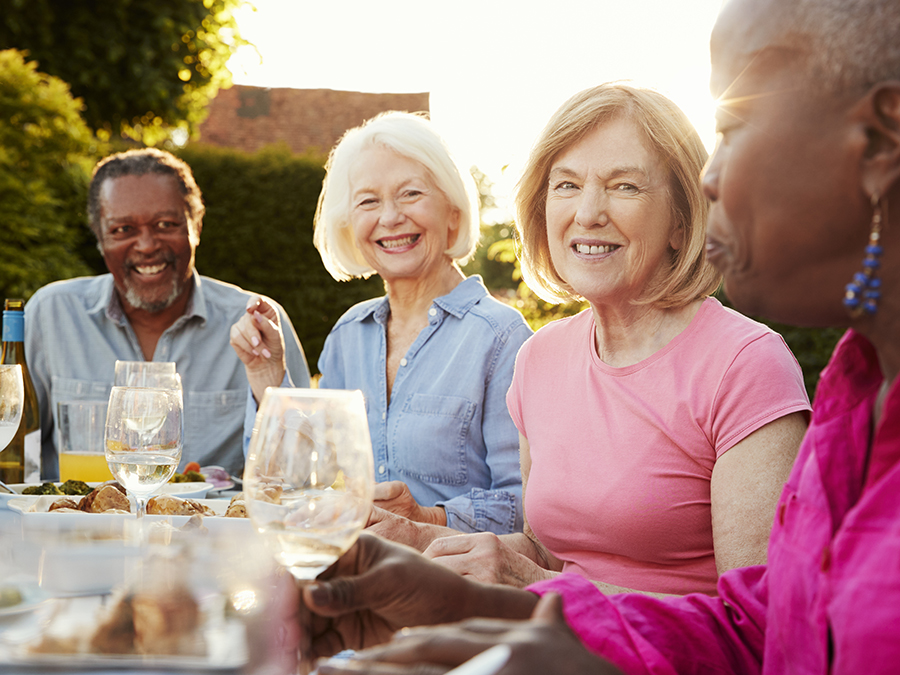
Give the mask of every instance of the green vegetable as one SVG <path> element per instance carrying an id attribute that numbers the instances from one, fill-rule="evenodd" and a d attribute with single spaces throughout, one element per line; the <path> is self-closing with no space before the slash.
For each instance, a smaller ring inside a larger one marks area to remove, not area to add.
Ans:
<path id="1" fill-rule="evenodd" d="M 187 471 L 182 474 L 178 473 L 174 474 L 170 482 L 176 483 L 189 482 L 205 482 L 205 476 L 195 471 Z"/>
<path id="2" fill-rule="evenodd" d="M 21 493 L 25 495 L 61 495 L 63 494 L 55 484 L 51 482 L 27 487 Z"/>
<path id="3" fill-rule="evenodd" d="M 88 495 L 92 490 L 92 488 L 82 481 L 69 479 L 58 487 L 62 494 L 71 495 Z"/>

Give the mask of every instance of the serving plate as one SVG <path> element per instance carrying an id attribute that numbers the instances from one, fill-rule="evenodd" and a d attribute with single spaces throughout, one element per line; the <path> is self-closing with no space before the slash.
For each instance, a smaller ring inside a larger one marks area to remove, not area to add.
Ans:
<path id="1" fill-rule="evenodd" d="M 187 482 L 183 483 L 167 483 L 162 489 L 163 493 L 175 495 L 182 498 L 203 499 L 214 487 L 213 483 L 203 482 Z M 27 499 L 36 500 L 41 497 L 48 496 L 54 498 L 59 498 L 67 495 L 23 495 L 21 491 L 34 484 L 16 483 L 8 486 L 17 494 L 0 493 L 0 508 L 8 508 L 8 501 L 16 499 Z M 91 487 L 95 487 L 101 483 L 87 483 Z M 58 481 L 57 486 L 62 485 Z"/>
<path id="2" fill-rule="evenodd" d="M 119 669 L 138 670 L 147 669 L 171 671 L 234 671 L 246 665 L 249 659 L 246 630 L 241 621 L 220 617 L 205 617 L 200 631 L 206 646 L 206 654 L 201 656 L 165 655 L 130 655 L 99 654 L 76 651 L 65 653 L 46 653 L 34 650 L 39 649 L 40 637 L 0 650 L 0 665 L 16 665 L 52 669 L 62 672 L 89 669 Z M 82 635 L 94 627 L 102 609 L 102 603 L 109 601 L 95 597 L 82 597 L 55 601 L 57 607 L 52 620 L 43 632 L 61 637 Z"/>

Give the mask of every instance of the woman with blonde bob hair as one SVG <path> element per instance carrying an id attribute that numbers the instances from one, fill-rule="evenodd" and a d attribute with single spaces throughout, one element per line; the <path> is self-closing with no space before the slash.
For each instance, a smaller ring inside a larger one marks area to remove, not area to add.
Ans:
<path id="1" fill-rule="evenodd" d="M 358 389 L 364 392 L 378 483 L 370 528 L 378 534 L 424 548 L 433 537 L 462 532 L 520 533 L 523 523 L 517 434 L 504 401 L 512 376 L 516 353 L 531 332 L 520 313 L 492 298 L 478 277 L 466 278 L 459 266 L 475 252 L 480 227 L 477 194 L 473 180 L 456 162 L 430 121 L 420 115 L 388 111 L 347 132 L 331 153 L 315 220 L 314 241 L 330 274 L 339 281 L 378 274 L 384 281 L 386 295 L 351 307 L 332 328 L 318 362 L 321 388 Z M 267 386 L 281 386 L 284 371 L 279 353 L 281 337 L 268 309 L 253 307 L 234 329 L 257 401 Z"/>
<path id="2" fill-rule="evenodd" d="M 718 574 L 733 567 L 766 562 L 766 546 L 778 493 L 789 472 L 807 423 L 809 406 L 799 366 L 779 334 L 723 306 L 711 296 L 721 279 L 704 255 L 708 206 L 701 190 L 700 173 L 708 155 L 683 111 L 658 92 L 613 82 L 577 93 L 556 112 L 535 144 L 518 189 L 517 206 L 523 276 L 534 291 L 549 301 L 586 298 L 591 308 L 543 327 L 520 351 L 507 403 L 519 432 L 526 518 L 524 534 L 496 537 L 481 535 L 436 540 L 425 553 L 451 568 L 482 580 L 521 586 L 570 570 L 593 580 L 604 592 L 715 593 Z"/>

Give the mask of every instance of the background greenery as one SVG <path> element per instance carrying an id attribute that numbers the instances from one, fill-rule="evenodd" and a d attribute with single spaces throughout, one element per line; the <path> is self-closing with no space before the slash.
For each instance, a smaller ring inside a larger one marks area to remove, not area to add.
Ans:
<path id="1" fill-rule="evenodd" d="M 4 0 L 0 24 L 0 46 L 28 51 L 30 58 L 38 61 L 42 71 L 68 81 L 74 95 L 84 100 L 84 121 L 105 140 L 122 135 L 152 145 L 164 142 L 177 127 L 185 137 L 194 133 L 205 115 L 207 104 L 220 88 L 230 86 L 231 76 L 225 65 L 234 48 L 247 43 L 240 38 L 232 11 L 245 0 L 49 0 Z"/>
<path id="2" fill-rule="evenodd" d="M 326 272 L 312 243 L 312 220 L 324 172 L 322 156 L 294 156 L 284 147 L 271 147 L 253 154 L 192 144 L 176 151 L 191 165 L 208 207 L 196 263 L 201 273 L 271 296 L 285 307 L 302 342 L 313 370 L 330 327 L 354 303 L 384 293 L 380 279 L 337 283 Z M 65 82 L 40 72 L 17 51 L 0 51 L 0 228 L 5 235 L 0 250 L 0 297 L 28 297 L 41 286 L 53 280 L 106 271 L 86 223 L 85 204 L 90 167 L 111 149 L 82 122 L 82 102 L 72 97 Z M 515 255 L 512 223 L 483 225 L 483 244 L 465 272 L 481 274 L 491 292 L 520 310 L 534 329 L 552 320 L 581 311 L 583 304 L 553 305 L 539 300 L 522 281 Z M 835 329 L 815 330 L 771 324 L 786 340 L 802 365 L 811 397 L 820 372 L 841 332 Z M 493 207 L 490 185 L 483 174 L 473 169 L 484 210 Z"/>

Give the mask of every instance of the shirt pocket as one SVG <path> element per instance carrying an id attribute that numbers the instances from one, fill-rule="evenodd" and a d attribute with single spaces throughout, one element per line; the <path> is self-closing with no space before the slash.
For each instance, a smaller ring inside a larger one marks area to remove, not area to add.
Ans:
<path id="1" fill-rule="evenodd" d="M 57 403 L 67 401 L 108 401 L 112 385 L 108 382 L 101 382 L 52 376 L 51 381 L 51 411 L 55 425 L 57 416 Z"/>
<path id="2" fill-rule="evenodd" d="M 183 460 L 196 461 L 202 465 L 211 464 L 219 464 L 231 471 L 238 471 L 243 462 L 242 439 L 243 423 L 248 389 L 243 388 L 217 391 L 193 391 L 185 392 L 184 403 L 184 443 Z"/>
<path id="3" fill-rule="evenodd" d="M 425 482 L 459 486 L 468 483 L 467 456 L 467 438 L 476 407 L 475 403 L 462 397 L 421 394 L 412 394 L 405 402 L 392 431 L 390 444 L 394 467 L 399 473 Z"/>

